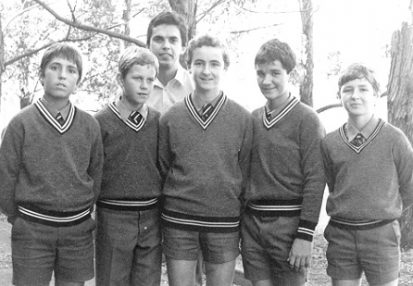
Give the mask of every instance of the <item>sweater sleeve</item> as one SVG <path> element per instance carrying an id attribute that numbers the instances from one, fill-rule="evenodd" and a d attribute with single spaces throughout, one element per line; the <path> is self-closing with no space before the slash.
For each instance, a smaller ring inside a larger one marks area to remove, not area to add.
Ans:
<path id="1" fill-rule="evenodd" d="M 90 157 L 90 162 L 88 170 L 88 174 L 92 177 L 93 181 L 93 190 L 95 197 L 95 203 L 97 200 L 100 192 L 101 186 L 102 177 L 103 169 L 104 156 L 103 151 L 103 146 L 100 128 L 96 120 L 96 128 L 94 129 L 93 136 L 94 134 L 92 145 Z"/>
<path id="2" fill-rule="evenodd" d="M 167 120 L 163 117 L 160 118 L 159 127 L 159 134 L 158 151 L 158 155 L 159 167 L 162 181 L 162 185 L 164 184 L 170 167 L 171 155 L 170 145 L 169 138 L 169 130 L 167 122 Z"/>
<path id="3" fill-rule="evenodd" d="M 16 205 L 14 197 L 15 195 L 15 190 L 22 158 L 23 134 L 23 128 L 18 124 L 17 120 L 12 120 L 6 130 L 2 139 L 0 147 L 0 198 L 1 196 L 0 205 L 0 210 L 8 217 L 8 221 L 12 222 L 16 214 Z"/>
<path id="4" fill-rule="evenodd" d="M 330 157 L 329 156 L 328 149 L 326 145 L 326 140 L 321 141 L 321 150 L 323 162 L 323 168 L 326 180 L 327 185 L 329 190 L 329 192 L 333 192 L 334 188 L 335 180 L 333 172 L 333 168 Z"/>
<path id="5" fill-rule="evenodd" d="M 297 237 L 307 240 L 312 241 L 315 229 L 318 222 L 321 205 L 325 187 L 325 181 L 320 144 L 325 135 L 325 130 L 320 121 L 316 113 L 311 112 L 307 117 L 303 119 L 300 128 L 300 140 L 301 166 L 304 178 L 302 210 L 301 211 L 300 220 L 297 232 Z"/>
<path id="6" fill-rule="evenodd" d="M 244 194 L 247 186 L 247 184 L 249 177 L 250 168 L 251 154 L 253 135 L 252 117 L 248 113 L 248 117 L 245 123 L 244 135 L 239 153 L 239 162 L 243 178 L 242 189 L 242 194 Z M 241 194 L 241 198 L 245 197 Z"/>
<path id="7" fill-rule="evenodd" d="M 403 203 L 403 208 L 407 208 L 413 204 L 413 150 L 411 144 L 406 136 L 400 131 L 401 135 L 397 145 L 393 149 L 393 154 L 397 170 L 398 175 L 399 187 L 399 191 L 401 195 Z"/>

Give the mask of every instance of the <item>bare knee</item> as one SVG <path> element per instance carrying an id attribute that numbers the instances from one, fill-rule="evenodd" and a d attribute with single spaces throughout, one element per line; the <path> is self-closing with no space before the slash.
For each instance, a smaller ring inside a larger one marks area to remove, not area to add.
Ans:
<path id="1" fill-rule="evenodd" d="M 233 284 L 235 268 L 235 258 L 234 260 L 227 262 L 219 264 L 216 264 L 207 262 L 205 263 L 206 277 L 206 282 L 207 286 L 230 286 Z"/>

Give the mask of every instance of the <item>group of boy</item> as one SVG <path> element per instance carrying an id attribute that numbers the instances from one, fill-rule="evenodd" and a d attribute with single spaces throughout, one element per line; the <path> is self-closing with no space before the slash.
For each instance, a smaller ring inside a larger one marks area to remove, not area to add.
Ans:
<path id="1" fill-rule="evenodd" d="M 413 150 L 405 135 L 398 129 L 374 115 L 374 106 L 378 97 L 378 85 L 372 71 L 361 65 L 351 65 L 339 79 L 339 98 L 348 114 L 348 121 L 337 130 L 327 135 L 315 111 L 301 102 L 289 90 L 289 80 L 297 61 L 289 44 L 273 39 L 261 45 L 254 62 L 258 86 L 267 103 L 251 113 L 228 97 L 221 87 L 221 80 L 230 63 L 225 46 L 215 37 L 205 35 L 190 41 L 186 53 L 189 73 L 179 65 L 179 58 L 186 44 L 186 28 L 182 18 L 171 12 L 163 12 L 151 20 L 147 34 L 147 48 L 129 47 L 121 55 L 117 79 L 123 92 L 93 117 L 74 106 L 69 99 L 82 77 L 81 54 L 68 44 L 57 44 L 45 50 L 40 67 L 40 80 L 44 88 L 44 96 L 14 117 L 8 126 L 0 147 L 0 208 L 12 225 L 13 284 L 18 285 L 49 285 L 53 273 L 58 286 L 81 285 L 94 276 L 94 243 L 96 247 L 96 285 L 160 285 L 162 252 L 166 258 L 169 285 L 194 285 L 200 252 L 204 260 L 207 285 L 232 285 L 236 258 L 241 250 L 245 276 L 255 286 L 304 285 L 311 258 L 312 240 L 318 220 L 326 181 L 329 188 L 327 212 L 331 219 L 326 229 L 328 272 L 336 286 L 359 285 L 363 271 L 370 285 L 397 285 L 400 256 L 400 227 L 398 221 L 403 208 L 411 205 L 413 198 Z M 91 215 L 95 204 L 97 227 L 95 242 L 93 234 L 95 223 Z"/>

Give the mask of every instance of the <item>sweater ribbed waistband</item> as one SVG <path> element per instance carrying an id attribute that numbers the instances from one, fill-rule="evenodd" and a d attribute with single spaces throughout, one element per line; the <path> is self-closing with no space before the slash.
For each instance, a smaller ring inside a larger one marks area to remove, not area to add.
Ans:
<path id="1" fill-rule="evenodd" d="M 149 209 L 156 208 L 157 207 L 159 202 L 159 198 L 155 197 L 157 198 L 143 199 L 138 200 L 132 199 L 101 199 L 97 202 L 97 206 L 100 207 L 114 210 L 133 211 L 141 211 Z"/>
<path id="2" fill-rule="evenodd" d="M 233 217 L 228 216 L 222 217 L 218 217 L 200 216 L 177 212 L 163 209 L 161 215 L 163 225 L 174 228 L 196 231 L 202 231 L 219 233 L 228 232 L 235 232 L 239 230 L 240 218 L 239 216 Z"/>
<path id="3" fill-rule="evenodd" d="M 299 199 L 283 200 L 260 200 L 250 201 L 247 206 L 246 210 L 251 213 L 255 215 L 262 216 L 299 216 L 301 212 L 302 204 L 302 200 L 300 197 Z"/>
<path id="4" fill-rule="evenodd" d="M 339 218 L 335 218 L 331 217 L 329 223 L 334 226 L 345 229 L 352 229 L 363 230 L 372 229 L 376 227 L 382 226 L 389 223 L 393 222 L 395 219 L 379 220 L 357 220 L 359 221 L 351 220 L 347 220 Z"/>
<path id="5" fill-rule="evenodd" d="M 91 217 L 90 216 L 91 212 L 91 207 L 81 210 L 77 211 L 65 212 L 44 210 L 36 207 L 36 208 L 18 205 L 17 208 L 18 215 L 24 219 L 46 225 L 60 227 L 77 225 Z"/>

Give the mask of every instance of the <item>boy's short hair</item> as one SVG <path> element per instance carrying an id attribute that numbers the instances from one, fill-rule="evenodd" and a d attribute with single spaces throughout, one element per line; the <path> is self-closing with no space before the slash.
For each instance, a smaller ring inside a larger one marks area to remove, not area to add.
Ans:
<path id="1" fill-rule="evenodd" d="M 188 67 L 192 64 L 193 53 L 196 48 L 199 48 L 205 46 L 210 47 L 221 48 L 222 50 L 223 59 L 224 63 L 224 68 L 226 69 L 229 67 L 230 63 L 229 55 L 226 47 L 218 38 L 208 35 L 204 35 L 193 39 L 189 42 L 188 47 L 186 53 L 186 60 Z"/>
<path id="2" fill-rule="evenodd" d="M 281 63 L 283 67 L 287 72 L 288 74 L 295 68 L 296 64 L 296 57 L 290 46 L 286 43 L 282 42 L 277 39 L 271 39 L 263 44 L 259 49 L 256 55 L 255 60 L 255 65 L 265 64 L 267 63 L 271 63 L 277 60 Z"/>
<path id="3" fill-rule="evenodd" d="M 150 40 L 152 36 L 153 30 L 156 26 L 163 25 L 171 25 L 175 26 L 179 29 L 181 37 L 182 46 L 184 47 L 186 45 L 187 41 L 187 36 L 188 32 L 187 30 L 187 26 L 183 18 L 178 14 L 174 12 L 169 11 L 165 11 L 160 13 L 153 18 L 151 20 L 148 26 L 147 33 L 147 47 L 151 46 L 150 45 Z"/>
<path id="4" fill-rule="evenodd" d="M 40 68 L 39 72 L 41 76 L 44 76 L 45 71 L 46 67 L 54 58 L 59 57 L 63 58 L 67 60 L 71 61 L 76 64 L 79 76 L 77 83 L 79 83 L 82 77 L 83 68 L 82 55 L 78 49 L 71 45 L 67 43 L 55 43 L 48 47 L 45 51 L 41 59 Z"/>
<path id="5" fill-rule="evenodd" d="M 342 73 L 339 78 L 338 83 L 338 94 L 340 97 L 340 91 L 342 86 L 348 82 L 357 79 L 365 79 L 370 83 L 373 88 L 375 95 L 378 96 L 379 94 L 379 84 L 375 77 L 374 73 L 375 72 L 364 65 L 359 63 L 354 63 L 347 67 Z"/>
<path id="6" fill-rule="evenodd" d="M 140 65 L 148 65 L 153 66 L 155 70 L 157 76 L 159 69 L 159 65 L 158 61 L 156 57 L 149 49 L 136 46 L 130 46 L 124 50 L 119 60 L 118 69 L 123 80 L 133 65 L 137 64 Z"/>

